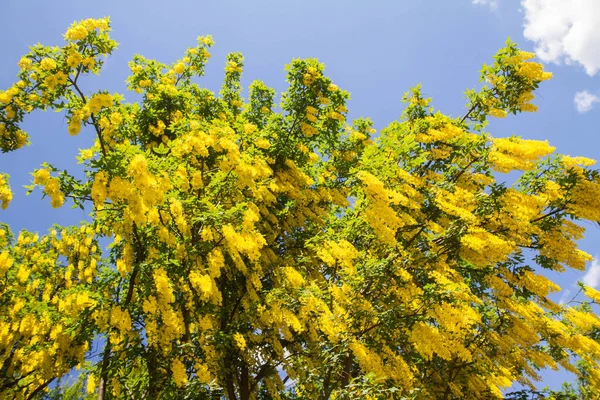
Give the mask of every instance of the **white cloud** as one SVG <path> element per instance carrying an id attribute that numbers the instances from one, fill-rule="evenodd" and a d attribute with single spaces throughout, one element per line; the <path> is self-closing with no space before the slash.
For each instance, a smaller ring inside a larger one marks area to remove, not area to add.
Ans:
<path id="1" fill-rule="evenodd" d="M 591 265 L 589 269 L 583 278 L 583 283 L 588 286 L 596 289 L 600 288 L 600 262 L 598 258 L 594 258 Z"/>
<path id="2" fill-rule="evenodd" d="M 486 5 L 490 7 L 493 10 L 497 9 L 498 5 L 498 0 L 472 0 L 473 5 L 474 4 L 481 5 Z"/>
<path id="3" fill-rule="evenodd" d="M 592 94 L 587 91 L 576 92 L 574 99 L 574 103 L 576 108 L 579 113 L 585 113 L 589 111 L 593 108 L 594 104 L 595 103 L 600 101 L 600 98 L 596 95 Z"/>
<path id="4" fill-rule="evenodd" d="M 571 294 L 571 290 L 567 289 L 565 290 L 564 290 L 562 295 L 561 296 L 559 300 L 559 304 L 564 305 L 567 300 L 570 294 Z"/>
<path id="5" fill-rule="evenodd" d="M 600 70 L 600 28 L 600 1 L 596 0 L 522 0 L 521 4 L 525 13 L 524 36 L 536 43 L 536 53 L 542 61 L 559 63 L 563 61 L 567 63 L 580 63 L 591 77 Z"/>

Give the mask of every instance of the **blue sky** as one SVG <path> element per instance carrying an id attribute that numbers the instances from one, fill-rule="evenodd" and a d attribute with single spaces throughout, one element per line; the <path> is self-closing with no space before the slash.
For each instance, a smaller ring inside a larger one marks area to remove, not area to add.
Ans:
<path id="1" fill-rule="evenodd" d="M 194 45 L 197 35 L 212 34 L 216 42 L 202 85 L 217 91 L 222 79 L 226 53 L 239 50 L 245 55 L 244 86 L 258 78 L 281 93 L 285 88 L 284 65 L 296 57 L 316 57 L 326 65 L 326 74 L 352 95 L 349 105 L 350 117 L 370 116 L 378 130 L 400 116 L 402 93 L 421 82 L 425 94 L 433 98 L 433 106 L 454 117 L 464 113 L 464 89 L 477 86 L 480 64 L 492 62 L 491 57 L 509 36 L 525 50 L 536 51 L 555 77 L 543 84 L 536 94 L 540 112 L 494 121 L 487 129 L 495 136 L 520 135 L 529 139 L 549 140 L 561 153 L 600 159 L 598 128 L 600 108 L 598 104 L 599 85 L 596 73 L 600 66 L 600 36 L 595 28 L 600 20 L 600 3 L 596 0 L 515 0 L 343 1 L 305 0 L 301 2 L 266 0 L 244 1 L 147 1 L 1 0 L 0 5 L 0 33 L 3 55 L 0 59 L 0 90 L 13 84 L 18 70 L 17 63 L 29 46 L 39 42 L 45 45 L 62 45 L 62 35 L 74 20 L 111 16 L 114 39 L 120 43 L 118 49 L 108 60 L 100 76 L 85 77 L 83 85 L 90 90 L 102 88 L 123 93 L 128 70 L 127 63 L 137 53 L 169 63 L 181 57 L 186 48 Z M 22 228 L 43 232 L 53 223 L 70 224 L 87 218 L 87 213 L 67 207 L 55 210 L 35 192 L 27 198 L 21 186 L 30 183 L 30 173 L 44 161 L 75 172 L 77 148 L 90 147 L 94 137 L 91 132 L 83 132 L 75 138 L 68 135 L 62 114 L 37 112 L 26 119 L 23 128 L 31 134 L 32 146 L 0 156 L 0 172 L 10 173 L 15 198 L 7 210 L 0 210 L 0 220 L 9 223 L 16 232 Z M 570 271 L 556 279 L 565 290 L 574 290 L 573 283 L 582 278 L 595 287 L 600 286 L 600 264 L 594 261 L 588 268 L 587 274 Z M 589 223 L 587 237 L 580 242 L 583 249 L 595 256 L 599 255 L 600 230 Z"/>

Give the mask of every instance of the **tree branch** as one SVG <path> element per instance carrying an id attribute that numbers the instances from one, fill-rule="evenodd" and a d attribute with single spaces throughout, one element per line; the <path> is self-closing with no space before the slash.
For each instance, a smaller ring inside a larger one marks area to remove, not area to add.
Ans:
<path id="1" fill-rule="evenodd" d="M 103 138 L 100 129 L 97 124 L 95 117 L 91 114 L 91 119 L 94 127 L 96 131 L 104 158 L 106 158 L 106 150 Z M 77 80 L 79 76 L 79 68 L 77 74 L 74 79 L 68 78 L 68 79 L 71 84 L 75 89 L 81 98 L 83 103 L 86 105 L 87 101 L 85 96 L 77 84 Z"/>
<path id="2" fill-rule="evenodd" d="M 39 393 L 47 387 L 55 378 L 52 378 L 50 379 L 41 385 L 36 388 L 27 398 L 27 400 L 31 400 Z"/>

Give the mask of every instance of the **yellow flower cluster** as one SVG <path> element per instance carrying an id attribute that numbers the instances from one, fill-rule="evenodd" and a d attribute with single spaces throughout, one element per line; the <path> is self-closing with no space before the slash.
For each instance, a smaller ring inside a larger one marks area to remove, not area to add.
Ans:
<path id="1" fill-rule="evenodd" d="M 95 176 L 92 186 L 91 192 L 91 196 L 96 206 L 97 207 L 104 203 L 108 193 L 107 188 L 108 179 L 107 174 L 103 171 L 99 171 Z"/>
<path id="2" fill-rule="evenodd" d="M 561 161 L 566 167 L 571 168 L 578 166 L 591 166 L 596 164 L 596 160 L 584 157 L 572 157 L 564 155 L 561 156 Z"/>
<path id="3" fill-rule="evenodd" d="M 588 286 L 585 286 L 584 292 L 588 297 L 598 304 L 600 304 L 600 291 Z"/>
<path id="4" fill-rule="evenodd" d="M 307 137 L 311 137 L 317 135 L 319 132 L 319 130 L 313 126 L 309 124 L 302 122 L 301 125 L 301 130 Z M 311 115 L 312 114 L 307 114 L 307 119 L 309 115 Z M 316 119 L 316 118 L 317 117 L 313 118 Z"/>
<path id="5" fill-rule="evenodd" d="M 212 278 L 208 275 L 202 274 L 195 271 L 191 271 L 189 278 L 191 283 L 201 300 L 208 301 L 213 295 L 218 290 Z"/>
<path id="6" fill-rule="evenodd" d="M 97 29 L 99 32 L 103 32 L 109 29 L 109 21 L 106 17 L 102 19 L 90 19 L 84 20 L 78 23 L 74 23 L 67 31 L 65 35 L 65 39 L 72 41 L 79 41 L 84 39 L 93 31 Z"/>
<path id="7" fill-rule="evenodd" d="M 484 229 L 474 227 L 469 229 L 469 232 L 461 238 L 463 257 L 471 262 L 475 265 L 482 267 L 505 261 L 510 254 L 515 250 L 515 244 L 497 235 L 491 233 Z"/>
<path id="8" fill-rule="evenodd" d="M 9 255 L 7 251 L 4 251 L 0 253 L 0 275 L 4 275 L 6 272 L 12 265 L 14 261 Z"/>
<path id="9" fill-rule="evenodd" d="M 543 65 L 539 63 L 529 62 L 525 62 L 520 64 L 517 70 L 518 74 L 530 80 L 535 81 L 543 81 L 548 80 L 552 78 L 552 73 L 548 72 L 544 72 Z"/>
<path id="10" fill-rule="evenodd" d="M 158 268 L 160 269 L 155 270 L 153 275 L 154 277 L 154 282 L 159 299 L 162 303 L 167 304 L 174 303 L 175 299 L 167 273 L 163 268 Z"/>
<path id="11" fill-rule="evenodd" d="M 386 189 L 383 183 L 374 175 L 365 171 L 360 171 L 356 176 L 362 181 L 367 199 L 369 203 L 365 211 L 365 219 L 382 240 L 385 243 L 391 246 L 396 244 L 395 234 L 398 229 L 407 224 L 411 224 L 415 222 L 414 218 L 405 212 L 399 213 L 392 206 L 399 205 L 412 209 L 418 209 L 420 206 L 418 202 L 420 198 L 414 190 L 408 185 L 399 185 L 399 189 L 406 189 L 406 193 L 414 194 L 415 196 L 410 198 L 398 191 L 390 189 Z"/>
<path id="12" fill-rule="evenodd" d="M 336 111 L 332 111 L 328 112 L 327 116 L 332 119 L 343 122 L 344 120 L 345 122 L 345 116 L 342 114 Z"/>
<path id="13" fill-rule="evenodd" d="M 172 361 L 171 365 L 171 369 L 175 383 L 176 383 L 177 387 L 183 387 L 188 381 L 186 370 L 186 368 L 182 361 L 176 358 Z"/>
<path id="14" fill-rule="evenodd" d="M 448 142 L 453 140 L 453 139 L 462 137 L 466 134 L 462 129 L 452 124 L 446 124 L 441 127 L 437 129 L 430 129 L 425 133 L 418 133 L 416 136 L 416 140 L 423 143 L 432 143 L 437 141 L 444 142 Z"/>
<path id="15" fill-rule="evenodd" d="M 226 64 L 226 65 L 225 69 L 227 73 L 240 73 L 242 72 L 242 68 L 239 64 L 234 61 L 228 61 Z"/>
<path id="16" fill-rule="evenodd" d="M 263 138 L 259 138 L 254 141 L 255 146 L 259 148 L 267 150 L 268 149 L 271 147 L 271 143 L 267 139 Z"/>
<path id="17" fill-rule="evenodd" d="M 294 268 L 292 267 L 285 267 L 284 270 L 284 275 L 286 280 L 292 288 L 299 288 L 305 285 L 305 281 L 304 277 Z"/>
<path id="18" fill-rule="evenodd" d="M 246 341 L 243 335 L 238 332 L 236 332 L 233 336 L 234 343 L 237 348 L 242 351 L 244 351 L 246 349 L 247 345 Z"/>
<path id="19" fill-rule="evenodd" d="M 47 169 L 42 168 L 35 171 L 34 176 L 34 184 L 44 186 L 44 193 L 51 197 L 51 207 L 58 208 L 62 206 L 65 200 L 64 193 L 61 192 L 60 187 L 60 182 L 58 178 L 52 177 Z"/>
<path id="20" fill-rule="evenodd" d="M 174 65 L 173 70 L 176 74 L 181 74 L 183 73 L 185 68 L 185 64 L 183 62 L 179 62 Z"/>
<path id="21" fill-rule="evenodd" d="M 530 103 L 535 97 L 532 92 L 526 92 L 522 94 L 521 94 L 518 99 L 518 104 L 521 110 L 527 112 L 536 112 L 538 109 L 538 107 Z"/>
<path id="22" fill-rule="evenodd" d="M 44 80 L 44 86 L 51 92 L 57 88 L 58 86 L 65 85 L 67 81 L 67 75 L 62 72 L 63 71 L 59 71 L 57 72 L 46 76 Z"/>
<path id="23" fill-rule="evenodd" d="M 529 237 L 535 234 L 539 234 L 539 228 L 529 222 L 541 214 L 542 210 L 547 203 L 542 196 L 528 195 L 514 189 L 507 189 L 501 199 L 502 207 L 502 211 L 499 216 L 498 226 L 501 226 L 516 243 L 526 243 Z"/>
<path id="24" fill-rule="evenodd" d="M 505 118 L 507 115 L 506 111 L 501 109 L 493 108 L 492 107 L 489 111 L 489 115 L 490 115 L 497 118 Z"/>
<path id="25" fill-rule="evenodd" d="M 81 63 L 83 59 L 82 55 L 74 49 L 68 56 L 66 61 L 68 66 L 72 68 L 74 68 L 78 67 Z"/>
<path id="26" fill-rule="evenodd" d="M 241 272 L 246 272 L 246 267 L 239 253 L 246 255 L 250 260 L 257 261 L 260 257 L 260 250 L 266 243 L 264 238 L 260 233 L 252 231 L 237 232 L 233 226 L 229 225 L 225 225 L 222 229 L 223 236 L 225 239 L 228 250 L 230 255 Z"/>
<path id="27" fill-rule="evenodd" d="M 566 221 L 559 229 L 547 231 L 543 231 L 540 235 L 539 241 L 541 249 L 539 251 L 541 255 L 578 270 L 584 270 L 586 263 L 592 260 L 592 256 L 577 247 L 576 241 L 583 238 L 583 233 L 585 229 L 570 221 Z M 553 268 L 559 271 L 565 269 L 555 264 Z"/>
<path id="28" fill-rule="evenodd" d="M 105 93 L 98 93 L 93 96 L 89 101 L 88 106 L 91 113 L 94 114 L 98 113 L 103 107 L 111 107 L 113 104 L 113 99 L 112 95 Z"/>
<path id="29" fill-rule="evenodd" d="M 535 166 L 533 162 L 554 152 L 555 148 L 549 145 L 547 141 L 528 140 L 512 137 L 510 138 L 497 138 L 493 139 L 493 146 L 489 156 L 489 160 L 492 164 L 495 170 L 499 172 L 509 172 L 513 170 L 530 170 Z"/>
<path id="30" fill-rule="evenodd" d="M 314 67 L 313 68 L 312 66 L 307 68 L 307 70 L 304 74 L 302 80 L 303 78 L 303 83 L 307 86 L 311 86 L 321 75 L 319 71 Z"/>
<path id="31" fill-rule="evenodd" d="M 57 64 L 55 60 L 51 58 L 45 57 L 47 58 L 42 59 L 40 63 L 40 66 L 42 70 L 49 71 L 54 70 L 57 66 Z"/>
<path id="32" fill-rule="evenodd" d="M 128 332 L 132 329 L 132 324 L 130 316 L 128 311 L 116 306 L 111 309 L 110 316 L 110 324 L 114 327 L 118 329 L 123 332 Z"/>
<path id="33" fill-rule="evenodd" d="M 317 122 L 318 118 L 317 116 L 318 112 L 319 111 L 315 108 L 311 106 L 309 106 L 306 108 L 306 112 L 305 117 L 308 121 L 315 123 L 313 122 Z"/>
<path id="34" fill-rule="evenodd" d="M 371 351 L 365 346 L 361 343 L 357 341 L 353 341 L 349 346 L 350 349 L 356 358 L 362 369 L 365 371 L 373 373 L 379 378 L 386 378 L 388 375 L 385 367 L 381 359 L 377 353 Z"/>
<path id="35" fill-rule="evenodd" d="M 415 348 L 425 359 L 430 360 L 436 355 L 443 359 L 450 361 L 451 360 L 457 358 L 463 361 L 468 362 L 473 358 L 468 349 L 461 345 L 459 340 L 452 339 L 452 336 L 440 330 L 436 327 L 423 322 L 418 322 L 412 327 L 409 339 Z"/>
<path id="36" fill-rule="evenodd" d="M 81 292 L 68 295 L 64 298 L 59 300 L 57 305 L 58 311 L 62 312 L 71 317 L 72 318 L 76 318 L 84 309 L 89 308 L 95 305 L 96 301 L 90 298 L 88 292 Z M 24 282 L 27 278 L 21 280 Z"/>
<path id="37" fill-rule="evenodd" d="M 0 201 L 2 209 L 7 209 L 8 205 L 12 199 L 13 195 L 7 180 L 6 176 L 2 174 L 0 174 Z"/>
<path id="38" fill-rule="evenodd" d="M 453 192 L 439 188 L 436 192 L 435 197 L 436 204 L 446 213 L 472 223 L 476 221 L 476 219 L 472 213 L 475 209 L 476 205 L 474 193 L 457 186 L 455 187 Z"/>
<path id="39" fill-rule="evenodd" d="M 19 92 L 19 87 L 15 85 L 15 86 L 12 87 L 5 91 L 0 91 L 0 104 L 6 104 L 10 103 L 13 99 Z"/>
<path id="40" fill-rule="evenodd" d="M 91 394 L 95 393 L 96 389 L 96 381 L 94 375 L 89 375 L 87 380 L 86 389 L 86 393 Z"/>
<path id="41" fill-rule="evenodd" d="M 359 254 L 355 247 L 349 242 L 345 240 L 338 241 L 326 241 L 317 253 L 318 257 L 329 265 L 332 266 L 338 265 L 342 267 L 344 272 L 349 275 L 354 275 L 355 271 L 354 261 L 359 255 Z"/>

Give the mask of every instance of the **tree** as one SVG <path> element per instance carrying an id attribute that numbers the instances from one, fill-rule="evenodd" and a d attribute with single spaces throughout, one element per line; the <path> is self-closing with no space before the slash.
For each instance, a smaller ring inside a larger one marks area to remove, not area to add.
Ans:
<path id="1" fill-rule="evenodd" d="M 140 102 L 127 103 L 122 95 L 102 91 L 86 93 L 84 75 L 101 71 L 103 57 L 115 49 L 107 19 L 74 22 L 65 35 L 66 45 L 60 48 L 37 45 L 19 61 L 19 82 L 0 94 L 0 147 L 5 153 L 24 147 L 29 137 L 18 126 L 32 110 L 63 109 L 70 135 L 94 133 L 96 144 L 80 153 L 81 180 L 46 163 L 34 171 L 31 190 L 41 189 L 54 208 L 68 202 L 91 212 L 92 222 L 68 227 L 53 226 L 46 235 L 23 231 L 14 237 L 6 223 L 0 229 L 0 397 L 25 399 L 66 397 L 191 399 L 310 398 L 318 399 L 367 398 L 498 398 L 514 381 L 531 388 L 512 396 L 542 396 L 533 386 L 541 369 L 562 367 L 578 375 L 580 382 L 564 390 L 585 398 L 600 389 L 600 321 L 592 307 L 600 301 L 600 292 L 581 285 L 589 299 L 580 304 L 557 305 L 547 296 L 560 288 L 539 272 L 583 269 L 590 256 L 578 249 L 576 242 L 583 234 L 582 220 L 600 221 L 600 178 L 590 159 L 557 155 L 548 143 L 515 137 L 495 138 L 485 131 L 487 118 L 535 110 L 533 91 L 551 75 L 510 41 L 481 72 L 483 89 L 467 91 L 467 113 L 457 119 L 435 111 L 417 86 L 406 94 L 403 116 L 377 134 L 368 118 L 346 123 L 348 93 L 334 85 L 316 59 L 294 60 L 287 68 L 289 86 L 277 106 L 274 90 L 257 81 L 250 85 L 247 102 L 241 98 L 242 54 L 228 54 L 223 86 L 218 96 L 198 84 L 214 40 L 205 36 L 179 60 L 169 65 L 135 55 L 127 88 L 141 95 Z M 5 209 L 12 198 L 7 175 L 0 182 L 0 198 Z M 510 170 L 520 175 L 512 185 L 501 181 Z"/>

